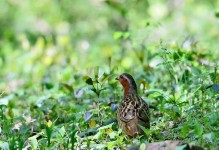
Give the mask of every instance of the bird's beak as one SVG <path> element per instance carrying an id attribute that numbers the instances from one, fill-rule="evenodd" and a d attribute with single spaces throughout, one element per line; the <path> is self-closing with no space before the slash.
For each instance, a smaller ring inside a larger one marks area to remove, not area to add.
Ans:
<path id="1" fill-rule="evenodd" d="M 119 77 L 116 77 L 115 80 L 119 80 Z"/>

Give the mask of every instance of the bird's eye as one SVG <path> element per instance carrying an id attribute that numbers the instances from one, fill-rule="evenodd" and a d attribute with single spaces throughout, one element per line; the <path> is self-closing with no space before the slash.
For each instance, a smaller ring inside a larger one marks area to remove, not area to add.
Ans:
<path id="1" fill-rule="evenodd" d="M 121 80 L 123 77 L 121 74 L 120 76 Z"/>

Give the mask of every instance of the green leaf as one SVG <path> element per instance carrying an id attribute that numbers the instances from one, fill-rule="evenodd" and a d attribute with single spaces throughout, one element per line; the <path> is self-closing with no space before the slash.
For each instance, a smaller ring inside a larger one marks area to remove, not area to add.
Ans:
<path id="1" fill-rule="evenodd" d="M 109 149 L 113 149 L 114 145 L 115 147 L 117 143 L 117 141 L 109 141 L 111 142 L 107 142 L 107 148 Z"/>
<path id="2" fill-rule="evenodd" d="M 102 132 L 97 132 L 93 137 L 93 139 L 99 139 L 97 140 L 101 139 L 102 134 L 100 133 Z"/>
<path id="3" fill-rule="evenodd" d="M 188 133 L 190 129 L 190 126 L 187 124 L 186 124 L 182 127 L 181 132 L 181 137 L 184 138 L 189 135 L 188 134 Z"/>
<path id="4" fill-rule="evenodd" d="M 93 85 L 93 83 L 92 78 L 91 78 L 88 76 L 84 76 L 83 79 L 88 85 Z"/>
<path id="5" fill-rule="evenodd" d="M 109 124 L 105 126 L 103 126 L 97 129 L 100 130 L 105 129 L 112 128 L 112 125 L 115 123 L 110 123 L 112 124 Z"/>
<path id="6" fill-rule="evenodd" d="M 95 146 L 92 146 L 92 148 L 97 149 L 103 149 L 107 146 L 104 144 L 95 144 Z"/>
<path id="7" fill-rule="evenodd" d="M 110 139 L 115 139 L 116 135 L 116 133 L 115 132 L 111 132 L 109 135 Z"/>
<path id="8" fill-rule="evenodd" d="M 108 75 L 105 73 L 102 75 L 104 76 L 102 80 L 103 83 L 109 80 L 109 78 L 113 75 Z"/>
<path id="9" fill-rule="evenodd" d="M 113 38 L 116 40 L 120 39 L 122 37 L 123 33 L 121 32 L 114 32 Z"/>
<path id="10" fill-rule="evenodd" d="M 185 145 L 177 146 L 175 150 L 185 150 L 185 149 L 187 146 L 187 144 L 183 144 Z"/>
<path id="11" fill-rule="evenodd" d="M 147 136 L 151 135 L 150 134 L 150 130 L 146 128 L 143 126 L 139 125 L 140 128 L 144 131 Z"/>
<path id="12" fill-rule="evenodd" d="M 70 92 L 73 92 L 74 90 L 72 86 L 66 83 L 61 83 L 59 84 L 60 88 L 64 87 L 65 88 Z"/>
<path id="13" fill-rule="evenodd" d="M 70 135 L 71 143 L 71 149 L 74 149 L 74 144 L 76 141 L 75 135 L 77 131 L 77 129 L 74 123 L 72 126 L 72 127 Z"/>
<path id="14" fill-rule="evenodd" d="M 125 32 L 123 35 L 124 39 L 125 39 L 129 38 L 130 34 L 129 32 Z"/>
<path id="15" fill-rule="evenodd" d="M 196 67 L 191 67 L 191 72 L 196 75 L 201 75 L 202 73 L 200 69 Z"/>
<path id="16" fill-rule="evenodd" d="M 52 83 L 48 82 L 43 82 L 42 85 L 43 86 L 47 89 L 48 89 L 48 90 L 53 88 L 54 86 Z"/>
<path id="17" fill-rule="evenodd" d="M 93 85 L 93 82 L 91 78 L 90 78 L 86 80 L 86 83 L 90 85 Z"/>
<path id="18" fill-rule="evenodd" d="M 203 127 L 200 125 L 202 124 L 196 123 L 194 127 L 195 131 L 194 129 L 196 135 L 198 135 L 200 137 L 202 135 L 203 131 Z"/>
<path id="19" fill-rule="evenodd" d="M 213 84 L 212 87 L 213 90 L 217 92 L 219 92 L 219 84 Z"/>
<path id="20" fill-rule="evenodd" d="M 98 79 L 99 75 L 100 68 L 98 66 L 94 68 L 94 74 L 96 79 Z"/>
<path id="21" fill-rule="evenodd" d="M 62 128 L 58 131 L 61 136 L 61 137 L 65 137 L 64 136 L 66 132 L 64 125 L 63 127 L 60 127 Z"/>
<path id="22" fill-rule="evenodd" d="M 218 18 L 219 18 L 219 11 L 215 12 L 215 17 Z"/>
<path id="23" fill-rule="evenodd" d="M 11 94 L 11 95 L 0 98 L 0 105 L 4 105 L 7 106 L 10 100 L 12 100 L 14 96 Z"/>
<path id="24" fill-rule="evenodd" d="M 203 135 L 203 139 L 207 139 L 208 141 L 213 142 L 214 137 L 214 133 L 212 132 L 208 133 Z"/>
<path id="25" fill-rule="evenodd" d="M 38 146 L 38 144 L 37 137 L 39 136 L 33 136 L 27 139 L 29 140 L 31 144 L 31 148 L 34 150 L 36 150 Z"/>
<path id="26" fill-rule="evenodd" d="M 98 95 L 98 91 L 94 88 L 91 88 L 91 92 L 92 91 Z"/>
<path id="27" fill-rule="evenodd" d="M 9 150 L 9 143 L 8 142 L 0 141 L 0 148 L 4 150 Z"/>

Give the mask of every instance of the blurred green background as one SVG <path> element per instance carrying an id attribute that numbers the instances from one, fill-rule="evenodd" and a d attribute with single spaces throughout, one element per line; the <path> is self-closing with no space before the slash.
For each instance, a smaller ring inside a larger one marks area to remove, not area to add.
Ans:
<path id="1" fill-rule="evenodd" d="M 89 68 L 97 66 L 105 68 L 110 64 L 113 67 L 118 67 L 123 71 L 124 68 L 134 69 L 140 65 L 134 51 L 138 51 L 143 47 L 152 52 L 156 52 L 161 40 L 171 44 L 172 47 L 181 46 L 186 49 L 191 49 L 191 41 L 185 42 L 188 38 L 193 40 L 197 43 L 196 53 L 207 53 L 211 54 L 211 62 L 217 61 L 219 56 L 219 30 L 218 11 L 219 1 L 213 0 L 203 0 L 199 1 L 193 0 L 147 0 L 143 1 L 139 0 L 78 0 L 71 1 L 67 0 L 45 0 L 33 1 L 27 0 L 23 1 L 11 0 L 4 0 L 0 2 L 0 63 L 1 70 L 0 71 L 1 80 L 0 87 L 2 91 L 7 87 L 8 83 L 18 79 L 26 80 L 30 79 L 34 82 L 40 81 L 43 77 L 50 73 L 57 78 L 66 72 L 71 71 L 83 73 Z M 119 39 L 123 33 L 126 38 Z"/>
<path id="2" fill-rule="evenodd" d="M 98 140 L 110 149 L 114 146 L 124 146 L 125 139 L 118 130 L 117 123 L 104 128 L 111 130 L 104 133 L 99 130 L 98 134 L 103 137 L 94 136 L 86 138 L 76 136 L 75 132 L 82 133 L 88 129 L 99 128 L 103 127 L 102 121 L 116 116 L 115 111 L 111 107 L 111 103 L 119 103 L 122 96 L 121 87 L 114 79 L 116 75 L 127 72 L 133 75 L 137 82 L 140 95 L 151 105 L 152 125 L 148 140 L 150 142 L 159 141 L 167 139 L 181 139 L 187 142 L 194 142 L 209 147 L 218 145 L 218 128 L 214 128 L 219 122 L 218 104 L 219 78 L 218 72 L 219 54 L 219 0 L 36 0 L 0 0 L 0 104 L 1 108 L 0 137 L 10 144 L 10 148 L 17 148 L 16 142 L 25 147 L 32 142 L 32 148 L 52 146 L 57 149 L 61 145 L 68 148 L 70 139 L 72 144 L 86 146 L 90 142 L 94 143 Z M 23 130 L 19 127 L 19 132 L 13 128 L 21 121 Z M 175 127 L 167 128 L 170 121 L 174 122 Z M 164 131 L 169 133 L 166 137 L 161 135 Z M 50 140 L 50 138 L 54 141 L 51 145 L 45 139 Z M 62 140 L 57 132 L 62 131 Z M 50 130 L 50 119 L 54 127 Z M 30 122 L 25 116 L 30 116 Z M 36 139 L 35 135 L 42 137 Z M 73 138 L 69 138 L 68 132 Z M 116 143 L 110 143 L 113 139 Z M 207 85 L 212 88 L 206 89 Z M 87 113 L 89 117 L 83 115 Z M 52 131 L 54 135 L 50 137 Z"/>

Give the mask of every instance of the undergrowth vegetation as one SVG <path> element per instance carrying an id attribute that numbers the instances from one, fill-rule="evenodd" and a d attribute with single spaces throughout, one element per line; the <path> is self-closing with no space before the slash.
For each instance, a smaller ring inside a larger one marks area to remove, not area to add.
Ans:
<path id="1" fill-rule="evenodd" d="M 115 148 L 124 149 L 131 145 L 168 140 L 181 140 L 188 143 L 193 143 L 209 149 L 216 149 L 219 144 L 219 65 L 219 59 L 218 42 L 219 38 L 217 1 L 170 0 L 166 1 L 110 0 L 90 0 L 58 1 L 44 0 L 19 2 L 12 0 L 0 2 L 0 39 L 0 149 L 111 149 Z M 145 129 L 145 136 L 139 136 L 133 139 L 128 139 L 118 127 L 116 119 L 116 110 L 123 96 L 122 87 L 115 81 L 115 77 L 124 72 L 132 74 L 137 83 L 139 95 L 149 104 L 151 112 L 151 130 Z"/>

